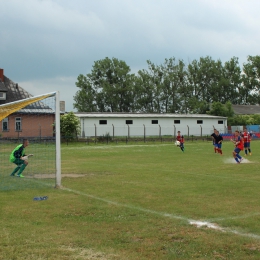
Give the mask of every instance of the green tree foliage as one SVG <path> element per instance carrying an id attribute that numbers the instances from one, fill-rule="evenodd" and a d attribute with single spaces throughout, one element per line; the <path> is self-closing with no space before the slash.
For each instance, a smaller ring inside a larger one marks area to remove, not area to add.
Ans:
<path id="1" fill-rule="evenodd" d="M 177 60 L 173 57 L 169 59 L 165 59 L 163 63 L 158 65 L 149 60 L 147 62 L 147 69 L 140 70 L 135 74 L 130 73 L 130 67 L 123 61 L 114 58 L 95 61 L 90 73 L 85 76 L 81 74 L 77 79 L 76 85 L 79 89 L 74 96 L 74 107 L 80 112 L 132 112 L 155 113 L 209 113 L 213 115 L 221 115 L 230 117 L 234 114 L 231 108 L 231 104 L 250 104 L 252 105 L 260 103 L 260 56 L 248 56 L 247 62 L 243 66 L 241 71 L 237 57 L 233 57 L 228 61 L 223 64 L 220 60 L 213 60 L 210 56 L 191 61 L 187 66 L 182 60 Z"/>
<path id="2" fill-rule="evenodd" d="M 260 115 L 256 114 L 254 115 L 236 115 L 233 117 L 229 117 L 228 120 L 228 125 L 260 125 Z"/>
<path id="3" fill-rule="evenodd" d="M 217 116 L 232 117 L 233 117 L 234 113 L 231 102 L 226 102 L 226 104 L 222 104 L 221 102 L 213 102 L 212 107 L 211 105 L 211 110 L 207 112 L 208 114 Z"/>
<path id="4" fill-rule="evenodd" d="M 259 103 L 260 101 L 259 95 L 260 91 L 260 56 L 248 56 L 247 62 L 243 66 L 243 73 L 242 77 L 243 87 L 241 91 L 241 96 L 244 99 L 240 101 L 240 103 L 247 104 L 252 104 Z"/>
<path id="5" fill-rule="evenodd" d="M 126 63 L 115 58 L 110 59 L 106 58 L 102 60 L 95 61 L 91 72 L 85 76 L 79 75 L 76 85 L 80 90 L 76 94 L 74 98 L 74 107 L 78 109 L 78 111 L 91 112 L 134 112 L 134 88 L 135 76 L 130 73 L 130 67 Z"/>
<path id="6" fill-rule="evenodd" d="M 77 118 L 73 112 L 70 112 L 67 114 L 62 115 L 60 119 L 60 123 L 61 135 L 65 137 L 66 139 L 70 139 L 76 137 L 80 132 L 80 121 L 78 117 Z"/>

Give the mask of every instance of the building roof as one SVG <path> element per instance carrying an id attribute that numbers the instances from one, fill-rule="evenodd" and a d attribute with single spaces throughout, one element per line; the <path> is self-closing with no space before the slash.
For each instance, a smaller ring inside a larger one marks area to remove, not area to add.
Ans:
<path id="1" fill-rule="evenodd" d="M 163 114 L 157 113 L 104 113 L 106 112 L 102 113 L 88 112 L 90 113 L 84 112 L 75 112 L 74 114 L 79 117 L 82 118 L 194 118 L 207 119 L 205 118 L 212 119 L 227 119 L 227 117 L 218 116 L 214 116 L 206 114 L 172 114 L 168 113 Z"/>
<path id="2" fill-rule="evenodd" d="M 233 110 L 236 115 L 245 115 L 256 114 L 260 114 L 260 106 L 258 105 L 232 105 Z"/>
<path id="3" fill-rule="evenodd" d="M 0 78 L 0 91 L 3 92 L 7 92 L 8 91 L 6 87 L 5 86 L 5 85 Z"/>
<path id="4" fill-rule="evenodd" d="M 4 77 L 4 84 L 0 79 L 0 81 L 4 86 L 6 93 L 6 100 L 0 100 L 0 105 L 28 98 L 33 97 L 30 93 L 25 90 L 16 83 L 15 83 L 11 80 L 5 76 Z M 22 109 L 17 112 L 28 113 L 38 113 L 54 112 L 50 107 L 45 105 L 43 102 L 39 101 L 36 102 L 27 106 L 23 109 Z"/>

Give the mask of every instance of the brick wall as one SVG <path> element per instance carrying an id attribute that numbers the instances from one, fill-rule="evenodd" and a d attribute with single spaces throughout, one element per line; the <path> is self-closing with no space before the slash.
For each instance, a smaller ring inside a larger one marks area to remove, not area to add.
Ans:
<path id="1" fill-rule="evenodd" d="M 0 121 L 0 133 L 2 134 L 2 138 L 15 138 L 19 137 L 20 138 L 31 137 L 35 138 L 44 137 L 52 137 L 54 136 L 53 129 L 53 124 L 55 120 L 55 116 L 53 115 L 40 115 L 34 116 L 36 115 L 17 114 L 13 114 L 8 117 L 8 119 L 9 131 L 3 131 L 2 126 L 2 121 Z M 21 119 L 21 131 L 19 131 L 19 132 L 15 130 L 15 118 L 17 118 L 18 117 L 22 118 Z"/>

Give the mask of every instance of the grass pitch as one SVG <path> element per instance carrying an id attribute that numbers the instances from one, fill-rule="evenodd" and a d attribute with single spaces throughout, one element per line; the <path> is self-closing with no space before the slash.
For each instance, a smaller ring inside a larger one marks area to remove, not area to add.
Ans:
<path id="1" fill-rule="evenodd" d="M 260 209 L 259 142 L 254 140 L 251 144 L 253 155 L 246 157 L 242 164 L 236 164 L 232 157 L 233 144 L 225 142 L 223 146 L 223 156 L 214 153 L 212 143 L 199 141 L 197 142 L 186 142 L 184 154 L 171 143 L 164 143 L 101 145 L 71 144 L 62 146 L 62 174 L 82 176 L 77 178 L 63 177 L 62 182 L 63 188 L 58 190 L 53 188 L 55 183 L 51 180 L 18 179 L 22 186 L 34 182 L 38 185 L 17 190 L 9 189 L 1 190 L 0 211 L 0 259 L 140 259 L 260 259 Z M 33 201 L 33 197 L 45 195 L 50 198 L 45 201 Z"/>

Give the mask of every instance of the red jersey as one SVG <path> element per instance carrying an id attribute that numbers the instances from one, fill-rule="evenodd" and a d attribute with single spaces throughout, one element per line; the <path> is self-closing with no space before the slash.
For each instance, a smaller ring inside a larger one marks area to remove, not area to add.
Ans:
<path id="1" fill-rule="evenodd" d="M 180 142 L 180 143 L 184 143 L 184 139 L 183 135 L 179 136 L 181 135 L 177 135 L 176 140 Z"/>
<path id="2" fill-rule="evenodd" d="M 237 144 L 236 143 L 236 147 L 240 149 L 241 150 L 243 150 L 244 146 L 244 142 L 243 137 L 239 136 L 238 135 L 235 139 L 236 142 L 240 142 Z"/>
<path id="3" fill-rule="evenodd" d="M 250 142 L 251 141 L 251 137 L 250 133 L 246 132 L 243 133 L 244 142 Z"/>

